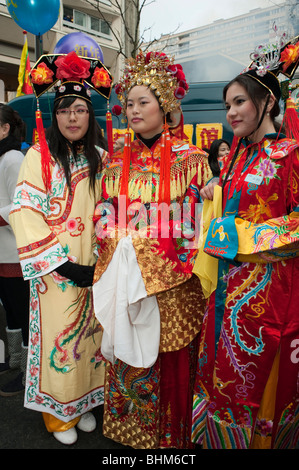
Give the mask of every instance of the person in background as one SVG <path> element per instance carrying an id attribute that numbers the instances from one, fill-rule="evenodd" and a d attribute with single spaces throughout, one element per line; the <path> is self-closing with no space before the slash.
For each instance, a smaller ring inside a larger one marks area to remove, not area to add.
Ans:
<path id="1" fill-rule="evenodd" d="M 89 85 L 108 98 L 111 90 L 111 75 L 100 61 L 80 58 L 73 52 L 66 55 L 42 56 L 31 70 L 31 82 L 37 97 L 61 80 L 56 89 L 51 126 L 44 137 L 40 113 L 37 113 L 37 126 L 39 133 L 39 142 L 28 150 L 20 171 L 12 209 L 9 219 L 14 231 L 24 278 L 30 280 L 31 291 L 30 304 L 29 349 L 25 398 L 25 407 L 41 412 L 47 429 L 62 444 L 73 444 L 77 439 L 76 425 L 81 431 L 92 432 L 96 426 L 96 420 L 91 410 L 103 402 L 104 366 L 100 352 L 102 331 L 94 315 L 91 287 L 96 259 L 94 252 L 94 227 L 92 218 L 96 202 L 99 196 L 99 180 L 105 143 L 98 147 L 100 135 L 91 101 Z"/>
<path id="2" fill-rule="evenodd" d="M 4 385 L 0 391 L 0 396 L 11 396 L 24 391 L 25 375 L 28 344 L 29 309 L 29 282 L 23 279 L 14 233 L 9 223 L 9 215 L 17 182 L 19 171 L 25 155 L 20 151 L 25 124 L 19 114 L 8 105 L 0 104 L 0 298 L 6 314 L 6 329 L 8 353 L 5 363 L 0 364 L 0 375 L 13 369 L 20 369 L 20 373 L 11 381 Z"/>
<path id="3" fill-rule="evenodd" d="M 196 227 L 198 220 L 199 191 L 211 177 L 206 152 L 176 137 L 168 127 L 168 121 L 174 126 L 171 114 L 176 112 L 188 87 L 182 67 L 164 54 L 159 52 L 140 53 L 128 61 L 121 81 L 115 88 L 130 127 L 137 137 L 132 143 L 128 127 L 123 151 L 110 156 L 105 163 L 101 178 L 102 195 L 97 205 L 94 216 L 97 239 L 98 255 L 93 288 L 96 317 L 104 329 L 101 350 L 106 360 L 106 379 L 103 432 L 106 437 L 135 448 L 147 449 L 164 448 L 192 448 L 191 431 L 192 386 L 196 364 L 198 334 L 201 328 L 202 316 L 205 304 L 197 277 L 192 274 L 193 259 L 197 250 Z"/>
<path id="4" fill-rule="evenodd" d="M 230 145 L 226 140 L 222 139 L 217 139 L 212 142 L 210 149 L 207 150 L 208 156 L 208 161 L 214 177 L 218 177 L 220 174 L 220 170 L 223 165 L 226 155 L 228 155 L 230 150 Z"/>
<path id="5" fill-rule="evenodd" d="M 124 137 L 120 137 L 114 142 L 113 147 L 113 149 L 114 153 L 123 149 L 125 140 Z"/>
<path id="6" fill-rule="evenodd" d="M 299 127 L 294 102 L 288 98 L 284 118 L 286 135 L 276 131 L 275 119 L 280 114 L 281 85 L 277 77 L 280 72 L 291 79 L 299 63 L 299 37 L 287 42 L 283 35 L 276 44 L 257 48 L 250 66 L 225 86 L 223 94 L 227 112 L 227 120 L 235 133 L 231 151 L 221 172 L 219 186 L 214 186 L 214 199 L 222 197 L 222 216 L 211 219 L 203 251 L 218 261 L 216 289 L 211 292 L 201 334 L 194 398 L 192 441 L 206 448 L 247 449 L 296 448 L 299 438 L 298 408 L 299 402 L 298 378 L 299 374 L 299 363 L 296 356 L 299 334 L 298 303 L 299 299 Z M 210 197 L 206 187 L 201 193 L 203 197 Z"/>

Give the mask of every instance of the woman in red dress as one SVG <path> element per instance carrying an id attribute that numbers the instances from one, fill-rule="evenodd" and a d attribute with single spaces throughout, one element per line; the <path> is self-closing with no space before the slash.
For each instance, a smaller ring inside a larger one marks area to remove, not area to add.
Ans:
<path id="1" fill-rule="evenodd" d="M 197 342 L 205 303 L 197 277 L 191 274 L 197 248 L 196 237 L 197 211 L 201 208 L 199 191 L 211 177 L 207 156 L 202 150 L 177 137 L 181 128 L 180 100 L 188 87 L 181 66 L 173 64 L 164 53 L 140 53 L 135 60 L 129 61 L 121 81 L 116 88 L 129 124 L 136 135 L 134 142 L 127 134 L 124 150 L 115 153 L 104 165 L 102 176 L 102 196 L 97 205 L 94 218 L 99 256 L 95 272 L 94 295 L 96 316 L 103 327 L 102 352 L 107 361 L 103 435 L 123 444 L 142 449 L 191 447 L 191 425 L 192 393 L 197 354 Z M 167 129 L 166 116 L 170 117 L 173 128 Z"/>
<path id="2" fill-rule="evenodd" d="M 273 56 L 269 50 L 256 57 L 250 68 L 230 82 L 223 91 L 227 110 L 227 119 L 234 132 L 233 148 L 220 175 L 220 183 L 222 190 L 222 216 L 211 221 L 205 242 L 204 252 L 218 259 L 218 278 L 216 290 L 210 296 L 201 336 L 193 408 L 193 441 L 207 448 L 295 448 L 299 438 L 298 406 L 299 400 L 299 364 L 294 347 L 298 346 L 299 330 L 298 304 L 299 300 L 299 146 L 298 120 L 291 101 L 286 112 L 286 129 L 288 129 L 288 115 L 294 117 L 292 129 L 297 139 L 292 139 L 277 131 L 273 120 L 279 113 L 280 88 L 277 76 L 280 71 L 290 77 L 295 73 L 299 58 L 299 43 L 296 39 L 283 45 L 275 63 L 271 63 L 271 71 L 265 67 Z M 210 187 L 204 190 L 203 195 L 208 196 Z"/>

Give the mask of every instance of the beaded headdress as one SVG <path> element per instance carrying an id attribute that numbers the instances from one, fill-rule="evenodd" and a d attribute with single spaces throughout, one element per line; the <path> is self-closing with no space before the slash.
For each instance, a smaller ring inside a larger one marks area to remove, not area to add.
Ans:
<path id="1" fill-rule="evenodd" d="M 269 44 L 257 46 L 254 51 L 250 56 L 252 61 L 248 67 L 241 72 L 254 79 L 269 90 L 275 97 L 278 102 L 281 97 L 281 91 L 280 82 L 278 76 L 281 74 L 291 80 L 293 77 L 299 64 L 299 35 L 290 40 L 289 41 L 285 32 L 279 37 L 275 24 L 273 28 L 276 34 L 276 40 Z"/>
<path id="2" fill-rule="evenodd" d="M 252 61 L 248 67 L 242 71 L 240 75 L 245 75 L 255 80 L 269 91 L 268 101 L 271 93 L 276 99 L 278 103 L 282 96 L 279 75 L 281 74 L 289 79 L 288 90 L 284 115 L 282 121 L 285 125 L 285 131 L 288 138 L 296 139 L 299 143 L 299 119 L 294 101 L 291 96 L 292 88 L 292 79 L 299 65 L 299 35 L 288 41 L 285 33 L 280 36 L 276 35 L 276 41 L 270 44 L 257 46 L 255 50 L 250 56 Z M 242 139 L 238 139 L 234 136 L 231 148 L 230 153 L 227 159 L 229 166 L 223 185 L 228 181 L 228 177 L 238 154 Z M 258 128 L 263 119 L 266 111 L 267 100 L 263 112 L 259 122 Z M 275 24 L 273 30 L 277 33 L 277 29 Z"/>
<path id="3" fill-rule="evenodd" d="M 180 110 L 180 104 L 189 88 L 182 66 L 174 63 L 174 59 L 162 52 L 152 51 L 147 53 L 140 51 L 136 58 L 129 58 L 126 63 L 123 74 L 115 88 L 115 92 L 122 106 L 122 112 L 126 115 L 126 105 L 129 91 L 135 86 L 147 86 L 155 95 L 165 115 L 165 122 L 164 129 L 161 138 L 160 179 L 159 192 L 159 202 L 170 203 L 170 156 L 171 148 L 169 128 L 166 122 L 166 114 Z M 128 187 L 131 151 L 130 150 L 131 136 L 128 128 L 125 139 L 122 177 L 120 191 L 120 195 L 124 195 L 128 199 Z"/>
<path id="4" fill-rule="evenodd" d="M 140 51 L 136 58 L 129 58 L 126 63 L 123 74 L 115 88 L 117 96 L 121 103 L 124 113 L 125 110 L 128 92 L 136 85 L 143 85 L 149 87 L 151 91 L 155 94 L 165 114 L 173 111 L 179 108 L 181 99 L 183 99 L 189 88 L 181 64 L 174 64 L 174 59 L 161 52 L 146 52 Z"/>

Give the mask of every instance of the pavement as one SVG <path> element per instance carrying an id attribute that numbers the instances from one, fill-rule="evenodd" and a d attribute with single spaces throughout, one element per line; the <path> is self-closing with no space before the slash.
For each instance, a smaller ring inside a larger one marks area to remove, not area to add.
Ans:
<path id="1" fill-rule="evenodd" d="M 76 443 L 70 446 L 66 446 L 60 443 L 46 430 L 41 413 L 24 408 L 24 393 L 19 394 L 11 397 L 4 397 L 0 396 L 0 449 L 103 449 L 108 450 L 127 449 L 129 448 L 104 437 L 101 432 L 102 427 L 103 405 L 94 409 L 93 413 L 97 421 L 97 429 L 91 433 L 86 433 L 78 430 L 78 439 Z M 5 348 L 7 348 L 7 343 L 5 329 L 6 323 L 4 310 L 0 302 L 0 340 L 4 341 Z M 14 370 L 0 375 L 0 388 L 6 383 L 13 379 L 19 374 L 20 370 Z"/>
<path id="2" fill-rule="evenodd" d="M 92 411 L 97 421 L 97 429 L 91 433 L 85 433 L 78 430 L 78 441 L 69 447 L 60 443 L 46 430 L 41 413 L 24 408 L 24 392 L 11 397 L 0 397 L 0 449 L 14 450 L 37 449 L 60 449 L 101 450 L 100 454 L 96 454 L 96 464 L 113 465 L 123 464 L 135 469 L 139 467 L 144 469 L 144 465 L 161 464 L 200 464 L 205 456 L 199 448 L 193 451 L 181 451 L 168 449 L 164 451 L 137 451 L 106 438 L 102 435 L 103 406 L 99 406 Z M 0 340 L 4 341 L 5 347 L 7 347 L 5 328 L 6 324 L 4 310 L 0 302 Z M 18 375 L 19 369 L 0 375 L 0 387 Z M 226 458 L 229 466 L 232 454 L 228 451 L 221 450 L 222 463 Z M 215 465 L 219 457 L 218 450 L 212 456 L 209 452 L 209 461 L 215 459 Z M 259 451 L 251 451 L 247 458 L 260 456 Z M 267 458 L 273 457 L 272 451 L 262 451 L 267 453 Z M 275 459 L 280 456 L 275 452 Z M 299 449 L 299 442 L 296 448 Z"/>

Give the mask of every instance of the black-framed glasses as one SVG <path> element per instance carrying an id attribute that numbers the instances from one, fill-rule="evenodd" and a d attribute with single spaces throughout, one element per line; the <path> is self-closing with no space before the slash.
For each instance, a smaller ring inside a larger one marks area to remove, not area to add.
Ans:
<path id="1" fill-rule="evenodd" d="M 83 116 L 89 113 L 89 110 L 86 108 L 82 108 L 84 107 L 74 110 L 66 108 L 56 110 L 56 115 L 64 117 L 68 117 L 72 114 L 70 113 L 74 113 L 74 115 Z"/>

